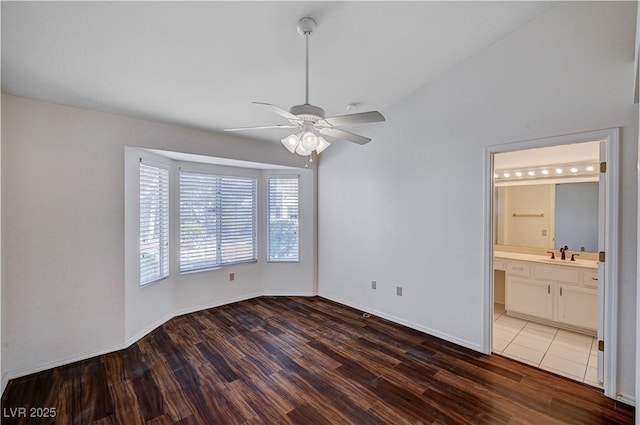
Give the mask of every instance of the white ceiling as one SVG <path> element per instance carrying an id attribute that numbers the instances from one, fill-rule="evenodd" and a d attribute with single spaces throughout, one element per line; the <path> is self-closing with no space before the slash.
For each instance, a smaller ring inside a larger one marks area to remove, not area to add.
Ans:
<path id="1" fill-rule="evenodd" d="M 310 41 L 310 102 L 324 108 L 328 116 L 346 114 L 346 104 L 356 102 L 361 105 L 355 112 L 385 109 L 425 84 L 553 7 L 551 2 L 154 2 L 10 2 L 2 1 L 2 89 L 4 93 L 212 131 L 230 127 L 286 123 L 283 119 L 250 104 L 254 101 L 271 103 L 287 109 L 292 105 L 304 103 L 304 39 L 296 31 L 297 21 L 304 16 L 312 16 L 319 24 Z M 245 133 L 247 137 L 276 141 L 288 133 L 282 130 L 264 130 Z M 356 130 L 366 135 L 365 127 Z"/>

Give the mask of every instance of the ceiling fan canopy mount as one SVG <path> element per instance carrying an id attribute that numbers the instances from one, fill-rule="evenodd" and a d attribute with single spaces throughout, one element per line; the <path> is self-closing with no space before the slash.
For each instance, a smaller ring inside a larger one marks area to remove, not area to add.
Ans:
<path id="1" fill-rule="evenodd" d="M 317 25 L 316 21 L 310 17 L 304 17 L 299 20 L 297 25 L 297 29 L 300 35 L 304 36 L 311 35 L 315 29 Z"/>

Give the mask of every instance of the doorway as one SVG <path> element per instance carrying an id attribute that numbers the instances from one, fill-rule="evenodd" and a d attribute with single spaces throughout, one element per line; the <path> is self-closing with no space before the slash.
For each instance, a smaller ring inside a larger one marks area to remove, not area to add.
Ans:
<path id="1" fill-rule="evenodd" d="M 617 174 L 618 128 L 492 146 L 485 149 L 485 290 L 484 315 L 485 335 L 483 347 L 486 354 L 497 353 L 604 389 L 606 395 L 615 399 L 617 288 L 617 227 L 616 223 L 618 183 Z M 563 152 L 587 147 L 588 156 L 564 156 Z M 589 206 L 571 207 L 576 202 L 592 202 Z M 519 156 L 527 159 L 519 163 L 507 161 Z M 533 204 L 534 199 L 544 200 L 544 204 Z M 593 235 L 582 235 L 590 227 Z M 563 360 L 569 369 L 559 367 Z"/>

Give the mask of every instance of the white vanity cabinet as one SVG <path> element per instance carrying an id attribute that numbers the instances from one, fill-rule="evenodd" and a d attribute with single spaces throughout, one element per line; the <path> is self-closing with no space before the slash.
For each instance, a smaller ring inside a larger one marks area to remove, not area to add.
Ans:
<path id="1" fill-rule="evenodd" d="M 508 314 L 559 327 L 586 332 L 592 334 L 596 332 L 598 319 L 597 309 L 598 303 L 597 270 L 570 265 L 554 264 L 549 264 L 533 261 L 517 261 L 505 259 L 505 308 Z"/>
<path id="2" fill-rule="evenodd" d="M 593 330 L 597 330 L 597 314 L 598 298 L 597 289 L 578 287 L 574 285 L 570 285 L 558 284 L 557 309 L 557 321 L 565 324 Z"/>
<path id="3" fill-rule="evenodd" d="M 507 275 L 506 283 L 505 302 L 505 309 L 510 312 L 515 312 L 544 319 L 553 320 L 553 307 L 552 284 L 548 282 L 531 279 L 512 276 Z"/>

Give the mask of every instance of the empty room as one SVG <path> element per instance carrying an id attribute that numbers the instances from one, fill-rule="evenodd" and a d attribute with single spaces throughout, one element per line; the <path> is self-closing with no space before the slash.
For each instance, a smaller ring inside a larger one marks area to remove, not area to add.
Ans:
<path id="1" fill-rule="evenodd" d="M 0 310 L 1 423 L 5 424 L 581 424 L 640 424 L 635 408 L 639 395 L 638 243 L 639 13 L 636 1 L 409 1 L 173 1 L 1 1 Z"/>

